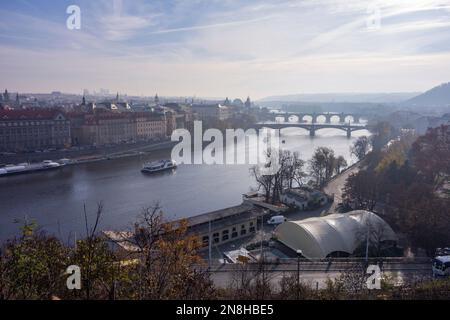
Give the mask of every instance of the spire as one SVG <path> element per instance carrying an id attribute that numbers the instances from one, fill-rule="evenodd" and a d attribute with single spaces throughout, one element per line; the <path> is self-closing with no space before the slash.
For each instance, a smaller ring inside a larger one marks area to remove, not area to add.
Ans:
<path id="1" fill-rule="evenodd" d="M 159 104 L 159 99 L 158 94 L 156 94 L 154 100 L 155 103 L 158 104 Z"/>
<path id="2" fill-rule="evenodd" d="M 119 100 L 119 93 L 117 92 L 116 98 L 116 102 L 120 101 Z"/>
<path id="3" fill-rule="evenodd" d="M 9 94 L 7 89 L 6 88 L 3 96 L 4 97 L 4 101 L 8 102 L 9 100 Z"/>
<path id="4" fill-rule="evenodd" d="M 86 99 L 84 94 L 82 100 L 82 105 L 85 106 L 86 104 Z"/>
<path id="5" fill-rule="evenodd" d="M 245 103 L 245 107 L 248 108 L 250 108 L 252 103 L 251 102 L 250 97 L 247 97 L 247 99 Z"/>
<path id="6" fill-rule="evenodd" d="M 17 91 L 16 96 L 16 103 L 19 103 L 19 94 Z"/>

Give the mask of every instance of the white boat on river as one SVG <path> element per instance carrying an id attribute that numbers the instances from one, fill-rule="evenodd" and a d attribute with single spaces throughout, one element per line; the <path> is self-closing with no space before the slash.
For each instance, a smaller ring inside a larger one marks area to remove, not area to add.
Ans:
<path id="1" fill-rule="evenodd" d="M 53 170 L 58 169 L 62 167 L 62 165 L 56 162 L 50 160 L 46 160 L 41 163 L 33 164 L 26 163 L 15 165 L 8 165 L 0 168 L 0 177 L 5 176 L 24 174 L 29 173 L 42 171 Z"/>
<path id="2" fill-rule="evenodd" d="M 160 160 L 162 161 L 158 161 L 145 164 L 144 165 L 141 171 L 144 173 L 155 173 L 163 171 L 175 169 L 177 167 L 177 163 L 175 161 L 171 160 Z"/>

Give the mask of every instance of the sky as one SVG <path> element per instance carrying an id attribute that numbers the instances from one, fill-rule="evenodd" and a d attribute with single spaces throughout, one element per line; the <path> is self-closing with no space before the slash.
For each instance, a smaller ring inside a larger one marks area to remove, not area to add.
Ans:
<path id="1" fill-rule="evenodd" d="M 40 92 L 61 91 L 69 93 L 82 93 L 84 88 L 91 91 L 106 87 L 113 92 L 132 95 L 184 96 L 245 98 L 249 96 L 255 99 L 273 95 L 342 92 L 420 92 L 450 80 L 450 0 L 382 0 L 378 1 L 332 0 L 244 0 L 70 0 L 0 0 L 0 88 L 7 88 L 13 92 Z M 66 11 L 69 5 L 77 5 L 81 10 L 80 30 L 68 30 L 66 22 L 69 16 Z"/>

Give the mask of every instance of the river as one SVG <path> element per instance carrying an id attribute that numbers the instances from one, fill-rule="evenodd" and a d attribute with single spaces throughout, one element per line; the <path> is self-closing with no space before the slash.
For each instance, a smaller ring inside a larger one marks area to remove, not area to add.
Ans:
<path id="1" fill-rule="evenodd" d="M 248 192 L 255 183 L 249 173 L 250 165 L 182 165 L 173 173 L 166 173 L 149 176 L 140 172 L 142 164 L 147 161 L 166 158 L 170 158 L 170 149 L 143 156 L 69 166 L 57 171 L 39 173 L 0 178 L 0 240 L 5 240 L 19 234 L 21 225 L 24 220 L 37 222 L 40 227 L 48 232 L 68 241 L 73 241 L 74 236 L 81 237 L 85 235 L 85 227 L 83 205 L 86 204 L 89 220 L 93 221 L 97 204 L 103 201 L 104 207 L 100 229 L 119 229 L 131 227 L 143 208 L 159 202 L 168 218 L 172 219 L 186 217 L 240 204 L 244 193 Z M 352 138 L 348 139 L 343 131 L 335 129 L 325 129 L 318 131 L 316 137 L 310 138 L 306 130 L 292 128 L 283 130 L 284 139 L 291 150 L 298 151 L 304 160 L 308 160 L 317 147 L 324 146 L 332 148 L 336 155 L 343 155 L 351 165 L 355 160 L 350 156 L 350 147 L 357 137 L 370 134 L 365 130 L 354 132 Z"/>

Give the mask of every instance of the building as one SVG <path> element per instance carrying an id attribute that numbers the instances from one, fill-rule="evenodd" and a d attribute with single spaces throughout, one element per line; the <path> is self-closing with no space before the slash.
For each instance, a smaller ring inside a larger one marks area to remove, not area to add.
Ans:
<path id="1" fill-rule="evenodd" d="M 193 130 L 194 118 L 193 110 L 189 105 L 176 103 L 166 103 L 164 106 L 165 109 L 171 111 L 174 115 L 176 121 L 172 124 L 173 128 L 171 132 L 168 128 L 168 131 L 170 132 L 170 136 L 174 129 L 184 129 Z"/>
<path id="2" fill-rule="evenodd" d="M 223 106 L 219 104 L 196 104 L 198 105 L 193 105 L 192 108 L 193 112 L 196 113 L 198 119 L 200 120 L 215 119 L 222 120 L 226 120 L 230 118 L 231 116 L 231 112 L 229 108 L 225 106 Z"/>
<path id="3" fill-rule="evenodd" d="M 132 142 L 137 140 L 137 133 L 136 124 L 134 120 L 125 114 L 106 112 L 91 114 L 84 116 L 84 122 L 81 128 L 81 136 L 75 138 L 83 145 L 94 145 L 98 146 L 108 144 L 116 144 L 126 142 Z"/>
<path id="4" fill-rule="evenodd" d="M 94 145 L 99 146 L 109 144 L 115 144 L 127 142 L 150 141 L 163 139 L 166 137 L 167 121 L 164 115 L 148 112 L 127 112 L 121 113 L 96 110 L 94 113 L 74 113 L 70 115 L 72 130 L 72 140 L 75 145 Z"/>
<path id="5" fill-rule="evenodd" d="M 191 217 L 183 220 L 187 220 L 187 234 L 199 237 L 202 243 L 204 249 L 209 248 L 210 238 L 212 246 L 217 246 L 255 234 L 257 231 L 257 223 L 263 212 L 263 210 L 248 204 L 241 204 L 241 205 L 220 210 Z M 135 229 L 134 232 L 120 231 L 122 232 L 112 231 L 105 231 L 103 234 L 111 245 L 113 250 L 125 253 L 130 253 L 139 252 L 139 248 L 136 244 L 136 237 L 139 237 L 139 229 Z M 176 224 L 181 221 L 174 221 Z"/>
<path id="6" fill-rule="evenodd" d="M 131 107 L 128 103 L 124 102 L 102 102 L 97 104 L 93 104 L 93 108 L 97 110 L 101 109 L 103 110 L 115 112 L 120 112 L 131 111 Z"/>
<path id="7" fill-rule="evenodd" d="M 141 112 L 139 113 L 134 113 L 133 117 L 136 123 L 136 139 L 139 141 L 147 141 L 151 140 L 162 139 L 166 137 L 166 118 L 162 115 L 153 114 L 148 112 Z"/>
<path id="8" fill-rule="evenodd" d="M 281 196 L 281 202 L 287 206 L 296 208 L 301 210 L 305 210 L 309 208 L 314 208 L 319 207 L 324 205 L 328 202 L 328 198 L 324 193 L 309 187 L 303 186 L 303 187 L 288 189 L 283 192 Z"/>
<path id="9" fill-rule="evenodd" d="M 368 235 L 370 235 L 371 241 L 377 241 L 387 245 L 391 245 L 397 243 L 397 237 L 389 225 L 382 219 L 374 213 L 360 210 L 351 212 L 344 214 L 334 214 L 323 217 L 311 218 L 299 221 L 291 221 L 283 223 L 276 228 L 274 233 L 279 241 L 291 249 L 295 252 L 301 251 L 303 256 L 309 259 L 351 255 L 360 245 L 366 241 Z"/>
<path id="10" fill-rule="evenodd" d="M 216 246 L 245 237 L 256 233 L 257 229 L 258 218 L 262 215 L 263 210 L 255 207 L 249 204 L 241 204 L 241 205 L 220 210 L 188 218 L 188 232 L 199 237 L 202 241 L 203 247 L 208 247 L 210 239 L 213 246 Z"/>
<path id="11" fill-rule="evenodd" d="M 28 109 L 26 110 L 0 110 L 0 151 L 7 151 L 18 152 L 52 148 L 61 148 L 71 146 L 71 139 L 70 122 L 64 113 L 55 109 Z"/>

